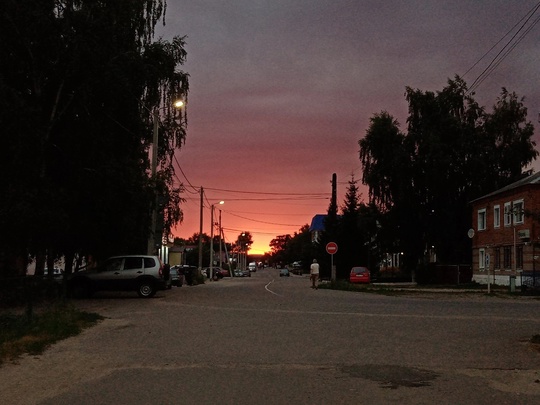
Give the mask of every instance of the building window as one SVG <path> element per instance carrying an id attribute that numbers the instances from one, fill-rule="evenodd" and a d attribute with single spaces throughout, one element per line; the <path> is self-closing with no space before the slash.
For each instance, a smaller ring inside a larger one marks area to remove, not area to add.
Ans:
<path id="1" fill-rule="evenodd" d="M 500 226 L 500 205 L 495 205 L 493 210 L 494 218 L 494 228 L 499 228 Z"/>
<path id="2" fill-rule="evenodd" d="M 524 203 L 522 199 L 513 202 L 513 208 L 512 213 L 513 211 L 513 218 L 514 224 L 522 224 L 524 221 Z"/>
<path id="3" fill-rule="evenodd" d="M 493 259 L 494 269 L 500 269 L 500 248 L 495 248 L 494 251 L 494 257 Z"/>
<path id="4" fill-rule="evenodd" d="M 508 202 L 504 204 L 504 225 L 506 226 L 510 226 L 512 222 L 512 207 L 510 202 Z"/>
<path id="5" fill-rule="evenodd" d="M 485 253 L 485 249 L 479 249 L 479 269 L 481 270 L 485 270 L 485 260 L 486 258 Z"/>
<path id="6" fill-rule="evenodd" d="M 520 246 L 516 246 L 516 268 L 519 269 L 523 269 L 523 247 L 521 244 Z"/>
<path id="7" fill-rule="evenodd" d="M 482 209 L 478 210 L 478 230 L 485 230 L 486 228 L 486 209 Z"/>
<path id="8" fill-rule="evenodd" d="M 512 263 L 512 248 L 509 246 L 505 246 L 503 249 L 503 267 L 508 270 L 511 269 Z"/>

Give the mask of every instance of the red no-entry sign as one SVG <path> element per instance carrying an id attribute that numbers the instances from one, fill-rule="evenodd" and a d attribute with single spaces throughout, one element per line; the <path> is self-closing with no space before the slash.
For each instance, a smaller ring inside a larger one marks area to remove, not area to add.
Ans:
<path id="1" fill-rule="evenodd" d="M 326 245 L 326 249 L 327 253 L 332 255 L 336 253 L 338 251 L 338 247 L 336 243 L 334 242 L 330 242 Z"/>

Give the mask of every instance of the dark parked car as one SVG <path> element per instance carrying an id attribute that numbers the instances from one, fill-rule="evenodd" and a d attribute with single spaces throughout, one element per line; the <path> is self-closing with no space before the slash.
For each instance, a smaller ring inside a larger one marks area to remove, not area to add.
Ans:
<path id="1" fill-rule="evenodd" d="M 237 277 L 251 277 L 251 272 L 248 270 L 250 269 L 241 270 L 243 269 L 235 269 L 234 272 L 234 276 Z"/>
<path id="2" fill-rule="evenodd" d="M 287 277 L 291 276 L 290 275 L 290 273 L 288 269 L 289 268 L 285 268 L 280 270 L 280 275 L 279 273 L 280 277 L 286 276 Z"/>
<path id="3" fill-rule="evenodd" d="M 292 270 L 294 274 L 301 275 L 303 274 L 303 266 L 301 261 L 294 261 L 292 265 L 293 270 Z"/>
<path id="4" fill-rule="evenodd" d="M 183 270 L 180 275 L 180 270 L 181 266 L 179 265 L 175 265 L 171 267 L 170 271 L 171 283 L 173 286 L 182 287 L 183 283 Z"/>
<path id="5" fill-rule="evenodd" d="M 78 272 L 71 275 L 68 281 L 68 287 L 72 294 L 77 297 L 89 297 L 96 291 L 110 290 L 115 291 L 136 291 L 140 297 L 153 297 L 158 290 L 166 289 L 168 282 L 163 272 L 164 266 L 158 256 L 136 255 L 118 256 L 109 258 L 99 267 Z"/>
<path id="6" fill-rule="evenodd" d="M 212 270 L 212 279 L 214 280 L 218 280 L 224 277 L 222 271 L 221 273 L 221 269 L 217 267 L 213 267 Z M 211 268 L 207 267 L 202 270 L 204 275 L 208 278 L 210 269 Z"/>
<path id="7" fill-rule="evenodd" d="M 241 269 L 236 269 L 233 271 L 234 277 L 243 277 L 243 273 Z"/>
<path id="8" fill-rule="evenodd" d="M 230 271 L 226 269 L 220 268 L 218 268 L 218 270 L 222 275 L 224 277 L 230 277 Z"/>

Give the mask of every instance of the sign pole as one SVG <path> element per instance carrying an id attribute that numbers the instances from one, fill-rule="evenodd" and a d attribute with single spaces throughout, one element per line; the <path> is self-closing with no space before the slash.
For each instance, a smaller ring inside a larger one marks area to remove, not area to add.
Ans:
<path id="1" fill-rule="evenodd" d="M 326 246 L 326 252 L 331 255 L 331 281 L 334 283 L 336 280 L 336 270 L 333 263 L 333 257 L 335 253 L 336 253 L 338 249 L 338 245 L 334 242 L 329 242 Z"/>
<path id="2" fill-rule="evenodd" d="M 331 254 L 331 279 L 332 283 L 334 283 L 336 279 L 335 268 L 333 262 L 333 254 Z"/>
<path id="3" fill-rule="evenodd" d="M 487 268 L 488 289 L 488 294 L 492 293 L 491 292 L 491 284 L 490 265 L 490 258 L 489 254 L 486 254 L 485 259 L 485 265 Z"/>

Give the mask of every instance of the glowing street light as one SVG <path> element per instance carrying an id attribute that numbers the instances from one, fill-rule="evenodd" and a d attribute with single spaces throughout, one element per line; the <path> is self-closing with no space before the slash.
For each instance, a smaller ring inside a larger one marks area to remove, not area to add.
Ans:
<path id="1" fill-rule="evenodd" d="M 153 142 L 152 149 L 151 172 L 152 179 L 155 180 L 157 168 L 158 146 L 159 122 L 159 112 L 160 108 L 155 108 L 152 113 L 153 119 Z M 156 239 L 157 215 L 158 196 L 157 191 L 157 187 L 154 188 L 154 202 L 152 212 L 150 234 L 148 240 L 147 253 L 150 255 L 154 254 L 156 247 Z M 178 100 L 173 103 L 173 105 L 177 110 L 185 106 L 185 102 L 182 100 Z M 165 106 L 160 109 L 166 108 Z"/>

